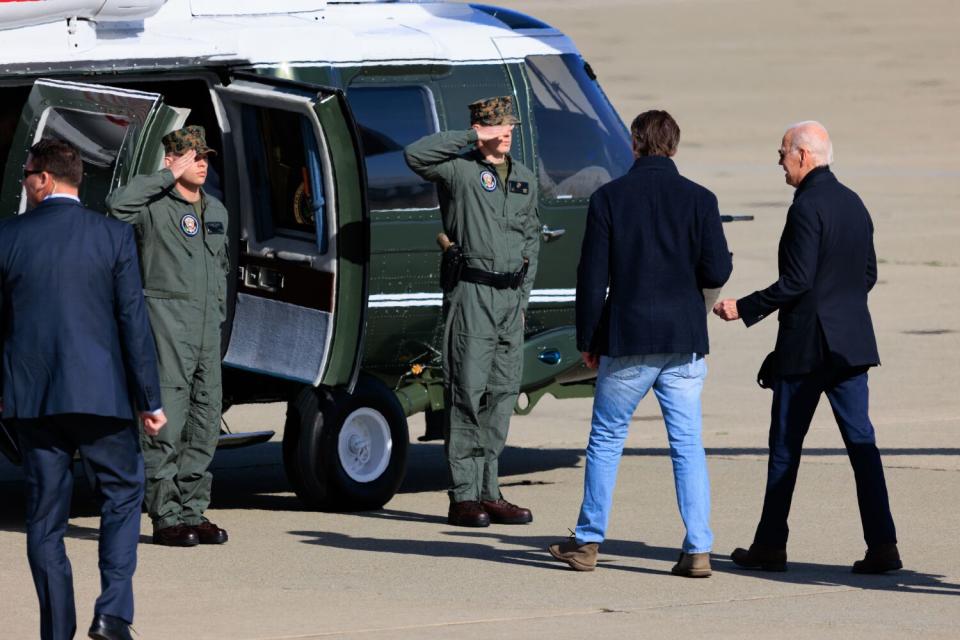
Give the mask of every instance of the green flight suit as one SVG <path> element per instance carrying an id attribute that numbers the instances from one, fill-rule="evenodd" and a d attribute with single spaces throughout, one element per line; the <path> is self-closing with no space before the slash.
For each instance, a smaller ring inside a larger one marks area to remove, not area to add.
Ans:
<path id="1" fill-rule="evenodd" d="M 145 299 L 157 348 L 162 400 L 168 423 L 156 437 L 141 436 L 146 473 L 145 503 L 156 528 L 163 528 L 181 523 L 191 526 L 199 525 L 210 501 L 212 478 L 208 468 L 216 448 L 220 427 L 222 391 L 221 378 L 221 326 L 225 319 L 227 276 L 229 269 L 227 210 L 218 200 L 204 193 L 198 206 L 185 201 L 176 190 L 172 172 L 167 168 L 157 173 L 133 178 L 129 184 L 111 193 L 106 202 L 111 216 L 134 225 L 138 242 Z"/>
<path id="2" fill-rule="evenodd" d="M 495 272 L 517 272 L 526 258 L 529 269 L 520 289 L 497 289 L 492 286 L 462 281 L 445 298 L 444 380 L 447 400 L 446 449 L 452 484 L 450 495 L 453 502 L 499 499 L 498 458 L 504 446 L 521 379 L 524 314 L 536 273 L 540 236 L 535 176 L 523 165 L 509 158 L 506 184 L 498 176 L 497 167 L 485 161 L 476 149 L 461 154 L 463 148 L 477 143 L 477 132 L 473 130 L 435 133 L 406 147 L 406 163 L 419 175 L 438 184 L 443 228 L 448 237 L 463 249 L 467 266 Z"/>

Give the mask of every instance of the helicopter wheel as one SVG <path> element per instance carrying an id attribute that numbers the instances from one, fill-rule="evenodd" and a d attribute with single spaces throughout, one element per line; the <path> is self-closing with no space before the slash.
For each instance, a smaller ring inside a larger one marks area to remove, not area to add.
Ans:
<path id="1" fill-rule="evenodd" d="M 408 437 L 406 417 L 393 392 L 375 378 L 363 375 L 359 380 L 352 395 L 340 390 L 306 388 L 288 407 L 287 427 L 292 431 L 284 434 L 284 460 L 288 478 L 299 498 L 311 508 L 352 511 L 378 509 L 391 499 L 399 487 L 405 472 Z"/>

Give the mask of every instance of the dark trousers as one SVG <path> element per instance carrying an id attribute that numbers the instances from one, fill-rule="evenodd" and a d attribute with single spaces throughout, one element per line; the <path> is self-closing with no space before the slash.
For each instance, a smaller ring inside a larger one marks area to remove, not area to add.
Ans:
<path id="1" fill-rule="evenodd" d="M 77 628 L 71 566 L 65 550 L 63 538 L 67 529 L 73 485 L 72 458 L 78 449 L 96 478 L 96 494 L 101 513 L 99 544 L 99 565 L 101 577 L 101 594 L 96 602 L 94 613 L 114 616 L 132 623 L 134 611 L 132 580 L 135 569 L 144 481 L 144 471 L 136 424 L 129 420 L 74 414 L 15 421 L 23 455 L 27 494 L 27 539 L 28 557 L 40 604 L 41 638 L 55 640 L 72 638 Z"/>
<path id="2" fill-rule="evenodd" d="M 821 395 L 825 393 L 830 403 L 854 472 L 860 516 L 867 547 L 896 542 L 895 528 L 890 509 L 880 454 L 875 443 L 875 432 L 868 415 L 868 377 L 865 369 L 840 369 L 830 368 L 798 376 L 786 376 L 775 382 L 769 441 L 768 477 L 762 514 L 754 540 L 755 544 L 775 548 L 785 548 L 789 531 L 787 522 L 800 461 L 802 445 Z"/>

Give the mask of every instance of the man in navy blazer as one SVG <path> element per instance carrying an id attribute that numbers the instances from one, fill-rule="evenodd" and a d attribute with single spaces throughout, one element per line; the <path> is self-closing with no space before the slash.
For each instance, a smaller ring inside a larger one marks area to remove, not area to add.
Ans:
<path id="1" fill-rule="evenodd" d="M 593 570 L 599 545 L 604 540 L 617 470 L 632 415 L 641 399 L 653 388 L 661 407 L 668 432 L 679 510 L 687 531 L 673 574 L 688 577 L 710 576 L 709 553 L 714 539 L 709 525 L 710 491 L 705 455 L 701 439 L 702 423 L 700 396 L 706 373 L 705 356 L 709 351 L 703 290 L 721 287 L 731 275 L 732 263 L 723 232 L 716 197 L 710 191 L 680 175 L 671 157 L 676 153 L 681 130 L 668 112 L 656 110 L 640 114 L 630 125 L 636 162 L 626 175 L 599 188 L 591 198 L 578 272 L 576 304 L 577 343 L 587 367 L 599 368 L 586 459 L 584 496 L 573 540 L 549 546 L 550 553 L 576 570 Z"/>
<path id="2" fill-rule="evenodd" d="M 131 638 L 128 628 L 133 619 L 132 577 L 135 569 L 144 476 L 134 404 L 148 433 L 157 433 L 166 421 L 161 406 L 155 347 L 145 308 L 132 227 L 84 208 L 77 197 L 83 169 L 80 153 L 68 143 L 44 139 L 32 147 L 24 170 L 23 185 L 31 210 L 0 225 L 0 331 L 2 415 L 15 426 L 23 456 L 27 493 L 27 535 L 28 557 L 39 600 L 42 639 L 72 638 L 76 628 L 71 566 L 62 540 L 68 524 L 72 487 L 72 459 L 78 450 L 94 473 L 101 514 L 99 561 L 102 588 L 89 634 L 91 638 Z"/>
<path id="3" fill-rule="evenodd" d="M 779 279 L 768 287 L 738 300 L 729 299 L 718 302 L 713 310 L 725 320 L 741 319 L 748 327 L 779 310 L 779 332 L 766 377 L 772 383 L 773 403 L 769 442 L 768 478 L 762 513 L 751 548 L 734 550 L 732 560 L 741 567 L 786 570 L 787 521 L 801 455 L 802 443 L 821 395 L 826 393 L 836 419 L 854 471 L 860 513 L 867 549 L 865 559 L 853 563 L 855 573 L 879 573 L 902 568 L 879 450 L 868 414 L 867 369 L 880 363 L 867 298 L 878 277 L 871 217 L 858 195 L 840 183 L 829 168 L 833 149 L 827 132 L 821 124 L 809 120 L 789 127 L 778 152 L 787 183 L 796 188 L 779 246 L 778 261 Z"/>

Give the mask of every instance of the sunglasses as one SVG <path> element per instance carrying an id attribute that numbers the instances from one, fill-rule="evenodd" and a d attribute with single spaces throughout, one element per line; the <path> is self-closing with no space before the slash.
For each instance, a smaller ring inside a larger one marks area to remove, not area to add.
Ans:
<path id="1" fill-rule="evenodd" d="M 44 173 L 44 170 L 34 170 L 24 169 L 23 174 L 23 178 L 25 179 L 32 175 L 35 175 L 39 174 Z"/>

